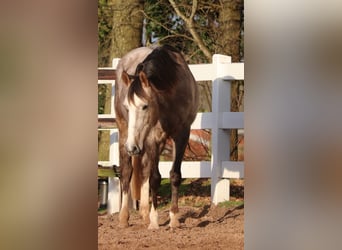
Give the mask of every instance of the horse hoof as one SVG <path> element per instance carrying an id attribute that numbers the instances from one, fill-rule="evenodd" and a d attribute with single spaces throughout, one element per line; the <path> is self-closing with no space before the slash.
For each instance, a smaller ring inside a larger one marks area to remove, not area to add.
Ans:
<path id="1" fill-rule="evenodd" d="M 151 230 L 155 230 L 159 229 L 159 225 L 151 224 L 149 224 L 148 229 Z"/>
<path id="2" fill-rule="evenodd" d="M 150 224 L 150 220 L 148 215 L 143 215 L 145 216 L 142 215 L 141 214 L 143 223 L 147 225 L 148 224 Z"/>
<path id="3" fill-rule="evenodd" d="M 172 228 L 179 228 L 180 226 L 180 224 L 178 220 L 177 221 L 173 221 L 169 223 L 169 227 Z"/>
<path id="4" fill-rule="evenodd" d="M 180 223 L 178 219 L 178 214 L 176 214 L 170 211 L 169 216 L 170 216 L 170 220 L 169 227 L 172 228 L 176 228 L 180 227 Z"/>
<path id="5" fill-rule="evenodd" d="M 126 228 L 130 227 L 129 226 L 128 222 L 120 222 L 118 226 L 118 227 L 122 229 Z"/>

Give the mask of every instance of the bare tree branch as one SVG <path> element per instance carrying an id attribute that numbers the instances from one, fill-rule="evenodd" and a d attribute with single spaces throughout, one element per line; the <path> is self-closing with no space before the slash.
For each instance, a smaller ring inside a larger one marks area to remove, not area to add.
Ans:
<path id="1" fill-rule="evenodd" d="M 184 21 L 188 19 L 185 15 L 182 14 L 184 13 L 181 13 L 178 7 L 174 1 L 173 0 L 169 0 L 170 3 L 173 8 L 178 16 L 182 18 Z"/>
<path id="2" fill-rule="evenodd" d="M 192 23 L 193 23 L 193 19 L 197 9 L 198 4 L 197 0 L 194 0 L 193 2 L 190 18 L 189 18 L 191 22 Z"/>
<path id="3" fill-rule="evenodd" d="M 196 31 L 193 22 L 193 18 L 197 9 L 198 2 L 195 0 L 193 1 L 191 14 L 189 18 L 186 17 L 179 9 L 174 0 L 169 0 L 170 3 L 173 8 L 178 16 L 183 19 L 188 29 L 194 40 L 198 46 L 204 54 L 208 60 L 209 61 L 211 60 L 212 56 L 211 52 L 209 50 L 205 45 L 203 41 L 199 35 Z"/>
<path id="4" fill-rule="evenodd" d="M 181 34 L 169 28 L 157 20 L 151 17 L 145 13 L 145 11 L 140 10 L 140 11 L 144 16 L 146 18 L 150 20 L 163 28 L 169 32 L 173 34 L 174 35 L 169 35 L 162 38 L 159 41 L 165 40 L 169 38 L 176 37 L 182 37 L 191 41 L 193 41 L 195 42 L 193 38 L 183 34 Z"/>
<path id="5" fill-rule="evenodd" d="M 174 35 L 168 35 L 163 37 L 157 40 L 160 42 L 167 39 L 177 37 L 182 37 L 191 41 L 195 41 L 194 40 L 193 38 L 186 35 L 180 34 L 175 32 Z"/>

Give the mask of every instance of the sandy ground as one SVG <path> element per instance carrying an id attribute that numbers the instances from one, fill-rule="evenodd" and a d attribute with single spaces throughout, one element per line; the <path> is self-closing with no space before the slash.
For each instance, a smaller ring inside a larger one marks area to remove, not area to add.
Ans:
<path id="1" fill-rule="evenodd" d="M 168 207 L 158 209 L 160 229 L 156 230 L 148 230 L 146 225 L 144 224 L 137 211 L 131 211 L 131 215 L 129 221 L 130 226 L 124 229 L 118 228 L 118 213 L 111 215 L 103 215 L 98 217 L 98 249 L 175 249 L 243 249 L 244 245 L 244 209 L 243 205 L 231 208 L 227 208 L 210 205 L 210 201 L 209 197 L 201 197 L 197 196 L 195 205 L 188 205 L 180 199 L 180 220 L 181 224 L 180 228 L 172 229 L 168 228 L 169 218 L 168 213 L 170 212 Z M 182 197 L 183 201 L 189 197 Z"/>

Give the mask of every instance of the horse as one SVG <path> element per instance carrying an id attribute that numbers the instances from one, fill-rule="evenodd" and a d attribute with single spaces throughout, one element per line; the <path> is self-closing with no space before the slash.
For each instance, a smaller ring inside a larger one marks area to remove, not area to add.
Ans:
<path id="1" fill-rule="evenodd" d="M 119 227 L 128 227 L 130 194 L 133 200 L 140 200 L 139 207 L 139 212 L 144 222 L 148 224 L 148 229 L 158 229 L 157 192 L 161 182 L 161 177 L 158 166 L 160 155 L 168 138 L 173 142 L 173 163 L 170 171 L 171 193 L 171 207 L 169 213 L 170 218 L 169 227 L 175 228 L 180 226 L 179 220 L 178 193 L 182 178 L 181 173 L 181 164 L 189 138 L 191 125 L 197 114 L 199 100 L 197 84 L 181 52 L 170 46 L 165 45 L 153 49 L 145 47 L 135 49 L 126 54 L 120 61 L 117 68 L 117 81 L 115 87 L 115 104 L 116 120 L 119 132 L 120 174 L 120 180 L 122 191 L 122 199 L 119 217 Z M 150 191 L 152 196 L 151 209 L 149 202 Z"/>

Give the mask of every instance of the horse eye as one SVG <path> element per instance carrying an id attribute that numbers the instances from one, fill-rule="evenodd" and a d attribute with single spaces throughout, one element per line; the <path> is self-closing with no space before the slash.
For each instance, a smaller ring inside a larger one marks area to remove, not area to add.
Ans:
<path id="1" fill-rule="evenodd" d="M 142 108 L 142 110 L 146 110 L 148 107 L 148 105 L 144 105 Z"/>

